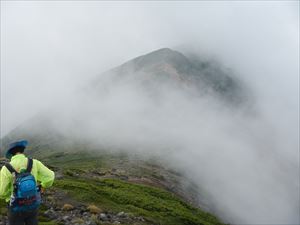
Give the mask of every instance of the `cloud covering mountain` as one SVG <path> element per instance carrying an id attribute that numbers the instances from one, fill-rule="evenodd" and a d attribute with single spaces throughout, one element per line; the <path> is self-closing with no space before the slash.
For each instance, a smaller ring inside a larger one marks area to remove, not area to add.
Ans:
<path id="1" fill-rule="evenodd" d="M 153 155 L 159 156 L 166 164 L 181 171 L 199 186 L 199 201 L 209 195 L 209 207 L 226 221 L 237 223 L 299 224 L 299 117 L 299 2 L 175 2 L 143 2 L 139 3 L 77 2 L 17 2 L 1 1 L 1 136 L 23 130 L 14 137 L 33 134 L 41 138 L 38 144 L 46 146 L 55 140 L 82 139 L 94 147 L 142 153 L 147 157 Z M 164 58 L 165 53 L 143 60 L 146 53 L 167 46 L 180 51 L 169 59 Z M 109 69 L 139 55 L 143 55 L 113 71 Z M 231 104 L 233 96 L 237 103 Z"/>
<path id="2" fill-rule="evenodd" d="M 297 164 L 283 154 L 284 143 L 278 143 L 278 135 L 271 124 L 266 121 L 263 113 L 255 103 L 249 89 L 245 87 L 221 66 L 212 62 L 192 60 L 180 53 L 169 49 L 162 49 L 134 59 L 101 75 L 86 87 L 62 98 L 54 108 L 49 108 L 16 129 L 8 135 L 6 142 L 21 137 L 26 137 L 34 143 L 33 147 L 70 150 L 79 144 L 86 149 L 105 149 L 112 152 L 125 152 L 142 155 L 145 159 L 157 156 L 167 166 L 181 173 L 198 186 L 198 204 L 217 214 L 226 222 L 237 223 L 296 223 L 298 204 Z"/>

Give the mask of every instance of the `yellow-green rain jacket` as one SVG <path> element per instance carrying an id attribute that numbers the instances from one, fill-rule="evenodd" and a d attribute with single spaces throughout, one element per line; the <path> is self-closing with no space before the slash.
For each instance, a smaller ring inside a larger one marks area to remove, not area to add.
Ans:
<path id="1" fill-rule="evenodd" d="M 31 174 L 35 177 L 36 181 L 40 183 L 43 188 L 46 188 L 52 186 L 55 177 L 54 172 L 49 169 L 44 165 L 39 160 L 33 159 L 33 164 Z M 5 199 L 7 203 L 9 201 L 13 191 L 13 176 L 5 166 L 3 166 L 0 173 L 0 199 Z M 10 164 L 12 165 L 17 172 L 19 172 L 23 169 L 27 169 L 28 158 L 23 154 L 17 154 L 11 158 Z"/>

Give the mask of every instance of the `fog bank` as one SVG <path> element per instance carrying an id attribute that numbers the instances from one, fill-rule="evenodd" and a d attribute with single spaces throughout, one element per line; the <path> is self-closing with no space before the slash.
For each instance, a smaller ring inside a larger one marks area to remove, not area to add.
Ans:
<path id="1" fill-rule="evenodd" d="M 224 221 L 239 224 L 299 224 L 299 23 L 299 1 L 279 2 L 98 2 L 17 2 L 1 1 L 1 137 L 39 112 L 48 112 L 59 132 L 88 140 L 100 146 L 159 156 L 170 166 L 180 170 L 211 195 L 210 205 Z M 108 84 L 108 92 L 95 94 L 83 91 L 93 79 L 101 79 L 101 73 L 130 59 L 162 47 L 171 47 L 186 54 L 219 61 L 247 85 L 255 101 L 252 110 L 257 113 L 249 115 L 246 111 L 225 106 L 210 96 L 198 99 L 180 90 L 165 87 L 158 100 L 154 100 L 133 81 Z"/>

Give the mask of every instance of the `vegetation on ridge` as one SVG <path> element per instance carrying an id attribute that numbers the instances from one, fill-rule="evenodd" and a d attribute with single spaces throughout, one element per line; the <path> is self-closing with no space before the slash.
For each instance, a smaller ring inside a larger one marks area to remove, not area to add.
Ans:
<path id="1" fill-rule="evenodd" d="M 192 206 L 172 192 L 167 191 L 159 185 L 152 185 L 150 186 L 146 183 L 136 183 L 127 178 L 133 176 L 138 180 L 143 177 L 148 177 L 148 179 L 160 180 L 164 181 L 165 176 L 169 177 L 169 182 L 175 184 L 176 180 L 162 168 L 158 167 L 153 167 L 150 162 L 140 162 L 134 166 L 124 154 L 98 154 L 83 152 L 64 153 L 56 151 L 51 153 L 43 154 L 35 153 L 49 166 L 56 170 L 57 178 L 54 183 L 54 187 L 47 191 L 44 197 L 46 201 L 51 200 L 52 207 L 59 212 L 62 208 L 62 204 L 69 203 L 88 206 L 89 205 L 95 205 L 105 212 L 115 215 L 119 212 L 124 212 L 133 217 L 141 217 L 146 221 L 135 223 L 141 225 L 201 225 L 217 225 L 222 224 L 217 218 L 210 214 Z M 50 218 L 44 213 L 49 209 L 49 205 L 44 205 L 41 207 L 39 220 L 41 225 L 51 225 L 66 224 Z M 6 204 L 1 200 L 0 207 L 0 219 L 5 217 L 6 212 Z M 124 170 L 125 168 L 126 172 L 124 176 L 117 173 Z M 102 224 L 103 222 L 96 220 L 96 224 Z M 114 167 L 119 169 L 111 169 Z M 113 224 L 107 222 L 105 224 Z"/>
<path id="2" fill-rule="evenodd" d="M 160 189 L 143 185 L 134 184 L 114 179 L 94 179 L 92 180 L 68 178 L 56 181 L 56 187 L 66 190 L 69 194 L 80 201 L 93 203 L 98 205 L 107 210 L 132 212 L 133 214 L 142 216 L 152 224 L 170 224 L 174 225 L 178 224 L 195 225 L 201 224 L 206 225 L 221 224 L 215 217 L 208 213 L 202 211 L 187 204 L 171 193 Z"/>

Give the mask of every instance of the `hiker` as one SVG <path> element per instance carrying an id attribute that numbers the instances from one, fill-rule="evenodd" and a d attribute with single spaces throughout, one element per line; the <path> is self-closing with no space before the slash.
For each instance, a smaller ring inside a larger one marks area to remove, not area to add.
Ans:
<path id="1" fill-rule="evenodd" d="M 8 204 L 8 217 L 9 225 L 38 225 L 38 220 L 37 215 L 39 206 L 41 203 L 41 191 L 45 188 L 52 186 L 54 179 L 54 172 L 49 169 L 38 160 L 27 158 L 23 153 L 28 143 L 26 140 L 22 140 L 10 144 L 5 156 L 10 162 L 3 166 L 0 173 L 0 199 L 4 199 Z"/>

